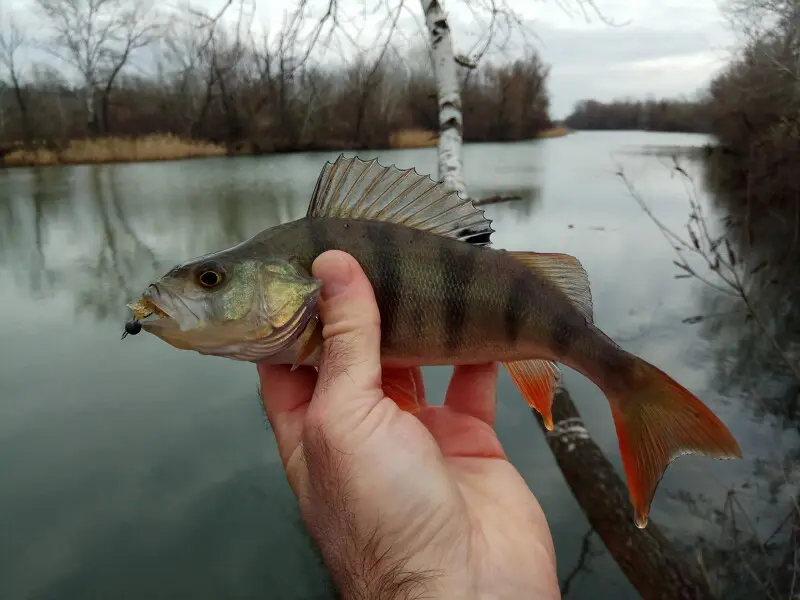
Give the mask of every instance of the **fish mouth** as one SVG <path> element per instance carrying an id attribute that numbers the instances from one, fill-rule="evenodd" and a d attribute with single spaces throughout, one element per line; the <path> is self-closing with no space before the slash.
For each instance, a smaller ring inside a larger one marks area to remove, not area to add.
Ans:
<path id="1" fill-rule="evenodd" d="M 147 318 L 153 320 L 172 317 L 159 306 L 148 298 L 143 297 L 135 302 L 127 304 L 127 308 L 132 311 L 134 319 L 138 321 L 145 321 Z"/>
<path id="2" fill-rule="evenodd" d="M 176 327 L 182 330 L 190 329 L 200 322 L 199 316 L 184 302 L 179 299 L 176 301 L 172 296 L 165 293 L 152 283 L 143 294 L 140 299 L 126 306 L 132 311 L 134 320 L 138 321 L 146 331 L 158 328 L 169 328 Z"/>
<path id="3" fill-rule="evenodd" d="M 145 297 L 143 297 L 135 302 L 127 304 L 128 309 L 133 313 L 133 320 L 141 325 L 144 330 L 152 330 L 154 327 L 177 326 L 177 322 L 174 317 L 158 304 Z"/>

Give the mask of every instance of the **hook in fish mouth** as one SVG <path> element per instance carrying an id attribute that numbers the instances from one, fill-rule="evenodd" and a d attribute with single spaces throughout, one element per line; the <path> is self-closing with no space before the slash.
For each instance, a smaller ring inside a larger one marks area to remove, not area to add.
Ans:
<path id="1" fill-rule="evenodd" d="M 125 323 L 124 332 L 121 339 L 125 339 L 129 335 L 136 335 L 142 331 L 144 325 L 148 325 L 158 321 L 174 320 L 174 318 L 159 304 L 154 300 L 151 289 L 156 291 L 155 295 L 159 295 L 156 287 L 150 286 L 140 299 L 134 302 L 127 304 L 127 307 L 133 314 L 131 319 Z"/>

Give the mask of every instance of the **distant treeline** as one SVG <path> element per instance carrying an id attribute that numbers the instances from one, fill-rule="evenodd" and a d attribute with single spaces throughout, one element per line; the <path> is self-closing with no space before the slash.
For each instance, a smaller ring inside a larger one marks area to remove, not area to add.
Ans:
<path id="1" fill-rule="evenodd" d="M 577 103 L 572 112 L 565 120 L 565 124 L 572 129 L 585 130 L 640 130 L 674 132 L 686 132 L 709 133 L 710 129 L 707 104 L 702 101 L 663 99 L 642 101 L 630 100 L 617 100 L 605 103 L 594 100 L 583 100 Z"/>
<path id="2" fill-rule="evenodd" d="M 727 180 L 716 184 L 725 186 L 750 208 L 750 218 L 770 217 L 787 220 L 800 241 L 800 179 L 797 175 L 797 165 L 800 160 L 800 5 L 796 2 L 768 2 L 764 0 L 726 0 L 722 12 L 745 39 L 744 44 L 726 66 L 694 100 L 654 100 L 640 101 L 622 100 L 605 103 L 594 100 L 582 100 L 564 122 L 573 129 L 630 129 L 708 133 L 714 137 L 712 159 L 718 162 L 712 172 Z"/>
<path id="3" fill-rule="evenodd" d="M 373 48 L 336 69 L 313 62 L 290 27 L 267 42 L 238 34 L 218 24 L 210 28 L 211 17 L 188 10 L 165 17 L 146 11 L 134 0 L 116 0 L 102 4 L 115 7 L 116 12 L 82 19 L 61 19 L 78 5 L 67 0 L 34 1 L 45 17 L 40 31 L 21 31 L 8 22 L 0 23 L 0 141 L 60 144 L 72 139 L 106 136 L 141 136 L 163 133 L 212 142 L 253 152 L 315 148 L 388 147 L 391 132 L 410 129 L 439 130 L 437 96 L 432 64 L 425 46 Z M 524 58 L 499 64 L 484 62 L 475 69 L 461 68 L 466 141 L 524 140 L 551 126 L 546 85 L 549 69 L 533 51 Z M 25 46 L 45 46 L 63 61 L 44 60 L 38 64 L 24 64 Z M 104 41 L 98 28 L 106 27 L 112 23 L 114 36 Z M 81 73 L 82 85 L 70 84 L 65 76 L 69 73 Z M 85 48 L 68 40 L 92 39 Z M 154 69 L 140 66 L 155 62 Z M 88 29 L 95 17 L 94 32 Z"/>

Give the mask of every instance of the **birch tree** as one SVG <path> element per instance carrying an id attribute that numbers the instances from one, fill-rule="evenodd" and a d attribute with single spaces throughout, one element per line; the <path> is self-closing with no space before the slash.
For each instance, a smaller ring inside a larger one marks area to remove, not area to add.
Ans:
<path id="1" fill-rule="evenodd" d="M 697 566 L 686 561 L 660 531 L 652 519 L 647 529 L 639 530 L 631 520 L 627 488 L 599 447 L 593 442 L 566 388 L 560 385 L 553 406 L 554 430 L 550 432 L 539 422 L 567 482 L 590 522 L 626 576 L 646 600 L 712 600 L 711 591 Z M 438 152 L 440 177 L 448 188 L 468 198 L 461 160 L 463 129 L 460 90 L 450 31 L 440 0 L 422 0 L 433 52 L 438 93 L 440 136 Z"/>
<path id="2" fill-rule="evenodd" d="M 464 181 L 462 163 L 463 119 L 460 88 L 450 30 L 442 4 L 440 0 L 421 0 L 431 44 L 435 76 L 437 84 L 439 115 L 439 136 L 438 171 L 439 178 L 445 185 L 448 190 L 457 192 L 465 198 L 469 197 Z"/>

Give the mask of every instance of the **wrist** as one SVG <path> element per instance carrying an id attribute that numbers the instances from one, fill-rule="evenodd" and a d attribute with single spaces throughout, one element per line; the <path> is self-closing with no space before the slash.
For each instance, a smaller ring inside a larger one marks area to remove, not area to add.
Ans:
<path id="1" fill-rule="evenodd" d="M 465 581 L 457 582 L 450 578 L 438 576 L 434 573 L 423 571 L 412 571 L 405 569 L 393 569 L 391 570 L 375 570 L 369 573 L 341 573 L 333 578 L 342 600 L 416 600 L 420 598 L 432 599 L 442 599 L 477 600 L 477 596 L 471 591 Z"/>
<path id="2" fill-rule="evenodd" d="M 367 551 L 363 553 L 330 555 L 323 555 L 324 561 L 339 592 L 339 597 L 343 600 L 417 600 L 418 598 L 441 599 L 477 600 L 478 596 L 472 591 L 469 574 L 463 573 L 456 575 L 420 565 L 418 560 L 404 558 L 390 557 L 388 552 L 381 556 L 376 553 Z"/>

